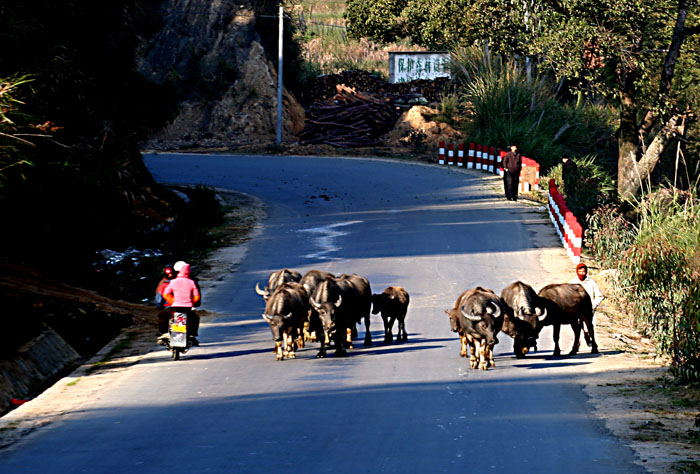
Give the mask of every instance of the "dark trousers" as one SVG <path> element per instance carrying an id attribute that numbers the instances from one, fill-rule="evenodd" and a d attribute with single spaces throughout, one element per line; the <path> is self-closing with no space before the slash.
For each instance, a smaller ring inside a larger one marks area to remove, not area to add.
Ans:
<path id="1" fill-rule="evenodd" d="M 173 310 L 187 314 L 187 331 L 189 336 L 198 336 L 198 330 L 200 322 L 200 318 L 192 308 L 174 308 L 170 307 L 162 310 L 158 313 L 158 322 L 159 334 L 167 333 L 169 329 L 169 321 Z"/>
<path id="2" fill-rule="evenodd" d="M 505 196 L 507 199 L 511 199 L 515 200 L 518 196 L 519 178 L 519 172 L 512 172 L 504 171 L 504 184 Z"/>

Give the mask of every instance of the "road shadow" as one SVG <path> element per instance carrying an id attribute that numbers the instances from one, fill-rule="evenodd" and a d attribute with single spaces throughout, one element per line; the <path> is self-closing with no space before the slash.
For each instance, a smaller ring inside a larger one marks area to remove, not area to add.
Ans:
<path id="1" fill-rule="evenodd" d="M 183 356 L 183 360 L 185 358 L 189 360 L 206 360 L 226 358 L 243 356 L 257 354 L 272 353 L 272 350 L 268 348 L 269 349 L 261 349 L 239 350 L 229 351 L 210 353 L 186 355 Z"/>

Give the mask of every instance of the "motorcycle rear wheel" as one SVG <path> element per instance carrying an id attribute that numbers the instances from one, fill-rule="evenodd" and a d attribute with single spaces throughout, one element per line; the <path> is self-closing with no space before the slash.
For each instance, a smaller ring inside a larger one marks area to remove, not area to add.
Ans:
<path id="1" fill-rule="evenodd" d="M 173 348 L 171 352 L 172 359 L 176 361 L 179 360 L 180 356 L 180 350 L 176 348 Z"/>

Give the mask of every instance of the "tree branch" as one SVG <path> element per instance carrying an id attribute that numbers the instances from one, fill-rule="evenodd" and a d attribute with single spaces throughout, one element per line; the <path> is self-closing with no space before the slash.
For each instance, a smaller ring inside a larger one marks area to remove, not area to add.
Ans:
<path id="1" fill-rule="evenodd" d="M 680 56 L 682 46 L 688 31 L 685 27 L 685 22 L 687 18 L 689 7 L 687 0 L 680 0 L 678 6 L 678 11 L 671 41 L 663 66 L 660 79 L 659 92 L 659 97 L 662 99 L 668 96 L 670 92 L 674 75 L 676 62 Z M 639 132 L 644 135 L 648 134 L 657 121 L 657 115 L 650 111 L 648 111 L 639 126 Z"/>

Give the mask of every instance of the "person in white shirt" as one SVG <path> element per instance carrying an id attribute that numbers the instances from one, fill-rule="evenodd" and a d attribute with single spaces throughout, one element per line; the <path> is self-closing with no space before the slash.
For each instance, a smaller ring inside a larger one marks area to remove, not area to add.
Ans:
<path id="1" fill-rule="evenodd" d="M 600 305 L 604 298 L 604 296 L 596 282 L 587 275 L 587 266 L 583 263 L 579 263 L 576 267 L 576 277 L 569 281 L 570 284 L 580 284 L 586 291 L 588 293 L 592 303 L 593 313 L 593 318 L 592 320 L 593 326 L 595 329 L 595 310 Z M 587 343 L 590 347 L 590 338 L 584 327 L 584 337 Z"/>

